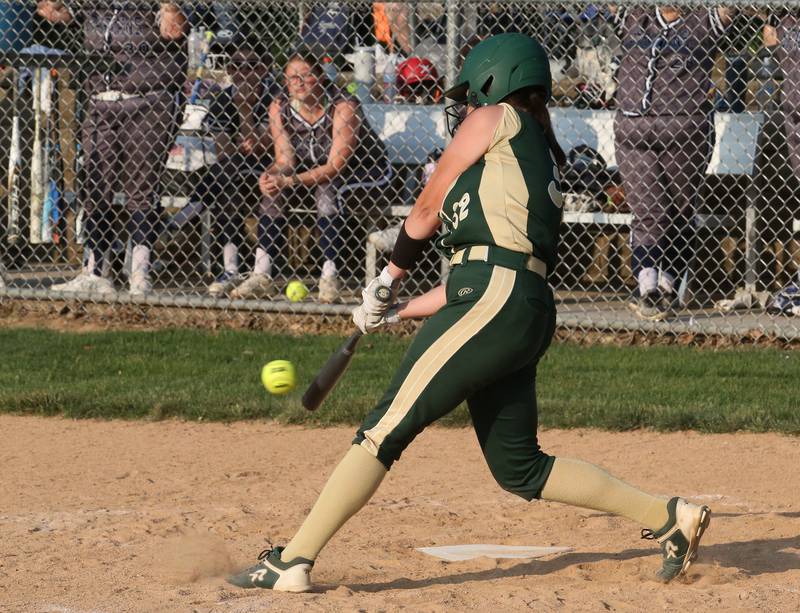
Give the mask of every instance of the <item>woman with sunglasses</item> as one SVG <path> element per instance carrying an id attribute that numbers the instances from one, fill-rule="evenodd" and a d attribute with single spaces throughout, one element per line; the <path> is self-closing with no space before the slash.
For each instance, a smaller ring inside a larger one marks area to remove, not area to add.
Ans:
<path id="1" fill-rule="evenodd" d="M 323 258 L 319 283 L 319 301 L 335 302 L 339 295 L 339 267 L 344 219 L 341 194 L 342 188 L 348 185 L 388 181 L 385 148 L 363 119 L 358 103 L 354 98 L 339 91 L 326 80 L 321 66 L 313 55 L 301 52 L 290 57 L 284 69 L 285 92 L 273 101 L 269 109 L 269 123 L 273 146 L 273 162 L 260 177 L 259 183 L 263 196 L 258 227 L 258 244 L 252 273 L 230 296 L 240 298 L 264 298 L 273 295 L 272 269 L 276 258 L 285 244 L 286 214 L 289 206 L 310 205 L 316 209 L 320 246 Z"/>
<path id="2" fill-rule="evenodd" d="M 536 371 L 555 331 L 555 303 L 546 278 L 555 268 L 562 209 L 558 169 L 565 157 L 554 135 L 546 105 L 552 91 L 548 57 L 539 43 L 525 35 L 508 33 L 482 40 L 468 55 L 455 86 L 444 95 L 459 102 L 467 114 L 403 226 L 388 265 L 363 291 L 363 304 L 354 311 L 354 320 L 365 334 L 396 318 L 428 317 L 410 347 L 384 397 L 364 421 L 343 461 L 336 467 L 302 527 L 286 547 L 265 551 L 256 565 L 230 578 L 235 585 L 301 592 L 311 588 L 310 571 L 320 550 L 345 522 L 369 500 L 394 462 L 422 430 L 466 401 L 482 451 L 494 477 L 503 488 L 529 501 L 543 499 L 621 515 L 645 526 L 643 536 L 659 540 L 664 558 L 658 577 L 667 582 L 688 569 L 710 517 L 710 510 L 674 496 L 669 499 L 650 495 L 615 478 L 597 466 L 574 459 L 550 456 L 540 449 L 537 434 Z M 449 254 L 452 267 L 447 284 L 403 305 L 393 306 L 399 282 L 415 264 L 439 226 L 445 226 L 438 243 Z"/>

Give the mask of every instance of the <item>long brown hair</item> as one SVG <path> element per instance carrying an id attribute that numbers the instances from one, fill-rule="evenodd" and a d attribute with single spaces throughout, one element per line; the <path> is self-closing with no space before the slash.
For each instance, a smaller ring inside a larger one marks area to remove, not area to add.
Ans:
<path id="1" fill-rule="evenodd" d="M 555 135 L 546 102 L 547 94 L 543 87 L 537 86 L 529 86 L 509 94 L 503 100 L 518 109 L 527 112 L 536 119 L 542 128 L 549 146 L 559 166 L 565 166 L 567 159 L 565 153 L 559 144 Z"/>

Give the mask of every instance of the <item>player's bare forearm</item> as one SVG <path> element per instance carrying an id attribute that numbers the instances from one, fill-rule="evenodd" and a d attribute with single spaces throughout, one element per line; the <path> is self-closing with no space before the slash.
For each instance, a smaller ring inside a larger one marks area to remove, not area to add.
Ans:
<path id="1" fill-rule="evenodd" d="M 67 24 L 72 22 L 73 18 L 71 13 L 63 2 L 45 0 L 37 3 L 37 13 L 46 20 L 51 23 L 56 23 Z"/>
<path id="2" fill-rule="evenodd" d="M 330 182 L 342 173 L 347 162 L 346 158 L 340 162 L 336 162 L 332 161 L 322 165 L 314 167 L 297 175 L 297 182 L 306 186 L 312 186 L 324 183 Z"/>
<path id="3" fill-rule="evenodd" d="M 428 317 L 439 311 L 446 303 L 445 285 L 441 285 L 421 295 L 416 297 L 405 303 L 401 303 L 398 308 L 398 314 L 401 319 L 419 319 Z"/>
<path id="4" fill-rule="evenodd" d="M 762 33 L 763 45 L 766 48 L 773 48 L 778 45 L 780 41 L 777 28 L 768 24 L 764 25 Z"/>

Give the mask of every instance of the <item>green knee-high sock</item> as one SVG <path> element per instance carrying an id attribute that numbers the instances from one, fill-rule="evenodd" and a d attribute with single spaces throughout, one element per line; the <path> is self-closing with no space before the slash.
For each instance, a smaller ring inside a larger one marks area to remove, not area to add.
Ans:
<path id="1" fill-rule="evenodd" d="M 555 461 L 551 472 L 541 494 L 541 499 L 612 513 L 626 517 L 652 530 L 657 530 L 663 527 L 668 520 L 667 503 L 668 499 L 650 495 L 614 477 L 604 470 L 595 465 L 578 460 L 558 457 Z"/>
<path id="2" fill-rule="evenodd" d="M 298 557 L 314 560 L 319 552 L 346 521 L 365 505 L 377 489 L 387 472 L 385 466 L 374 456 L 358 445 L 353 445 L 332 473 L 309 514 L 294 537 L 283 551 L 281 557 L 283 561 L 290 561 Z"/>

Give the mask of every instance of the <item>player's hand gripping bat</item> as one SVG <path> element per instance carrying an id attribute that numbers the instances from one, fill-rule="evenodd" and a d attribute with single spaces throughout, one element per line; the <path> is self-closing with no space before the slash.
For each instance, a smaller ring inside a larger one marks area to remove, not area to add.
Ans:
<path id="1" fill-rule="evenodd" d="M 317 409 L 335 386 L 351 362 L 355 349 L 362 335 L 360 330 L 353 333 L 345 343 L 329 358 L 305 392 L 302 398 L 302 405 L 311 412 Z"/>

